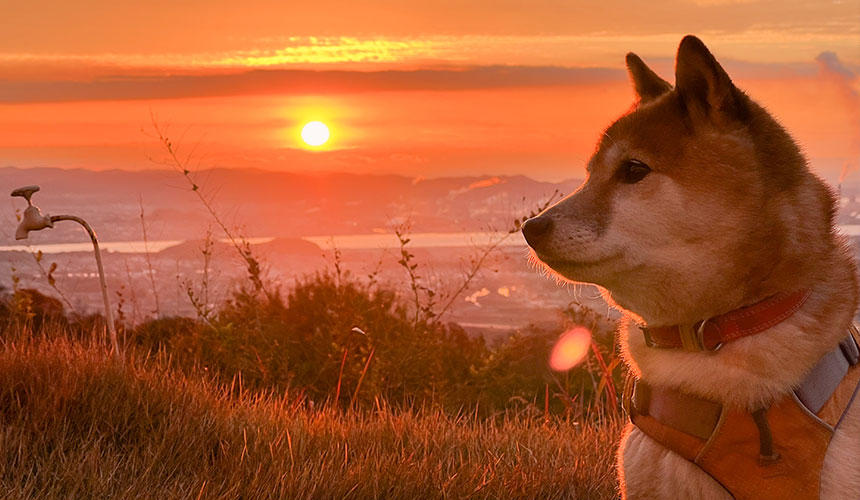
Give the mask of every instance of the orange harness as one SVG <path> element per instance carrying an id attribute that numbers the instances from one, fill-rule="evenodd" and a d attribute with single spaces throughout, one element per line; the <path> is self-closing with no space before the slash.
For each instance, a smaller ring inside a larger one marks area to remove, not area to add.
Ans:
<path id="1" fill-rule="evenodd" d="M 654 387 L 630 377 L 625 388 L 624 405 L 632 422 L 644 433 L 665 447 L 697 465 L 722 485 L 736 500 L 759 499 L 818 499 L 822 464 L 831 438 L 847 409 L 860 391 L 860 353 L 857 329 L 852 326 L 850 334 L 836 348 L 821 359 L 798 388 L 773 403 L 770 407 L 751 412 L 724 407 L 720 404 L 669 388 Z"/>

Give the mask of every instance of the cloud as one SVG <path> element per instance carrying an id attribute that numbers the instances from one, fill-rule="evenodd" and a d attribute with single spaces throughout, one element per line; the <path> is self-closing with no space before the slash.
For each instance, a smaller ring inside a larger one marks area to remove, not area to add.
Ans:
<path id="1" fill-rule="evenodd" d="M 459 90 L 540 86 L 570 85 L 611 81 L 621 81 L 626 77 L 621 69 L 589 68 L 527 67 L 489 66 L 448 69 L 426 69 L 406 71 L 366 71 L 257 70 L 232 74 L 208 75 L 181 75 L 107 78 L 90 81 L 44 81 L 40 82 L 0 81 L 0 102 L 10 103 L 106 100 L 162 99 L 240 95 L 271 94 L 305 94 L 310 95 L 402 90 Z"/>
<path id="2" fill-rule="evenodd" d="M 832 74 L 849 81 L 853 81 L 857 79 L 857 75 L 843 64 L 835 53 L 830 51 L 820 53 L 816 60 L 820 66 L 822 72 Z"/>
<path id="3" fill-rule="evenodd" d="M 504 180 L 497 176 L 492 177 L 473 182 L 466 188 L 469 190 L 484 188 L 488 187 L 505 182 Z"/>
<path id="4" fill-rule="evenodd" d="M 373 71 L 349 69 L 314 70 L 291 68 L 271 68 L 237 71 L 224 69 L 222 73 L 166 74 L 139 73 L 121 76 L 100 77 L 87 79 L 46 79 L 36 80 L 0 79 L 0 103 L 175 99 L 179 98 L 274 94 L 289 95 L 317 95 L 391 91 L 439 91 L 531 87 L 567 86 L 626 81 L 626 73 L 620 66 L 614 68 L 582 66 L 522 65 L 487 65 L 435 66 L 422 69 L 390 69 Z M 856 90 L 857 77 L 852 70 L 841 62 L 834 52 L 820 52 L 814 63 L 764 63 L 725 58 L 720 60 L 735 78 L 788 78 L 801 75 L 815 75 L 817 65 L 818 73 Z M 647 58 L 656 70 L 667 75 L 671 74 L 672 57 Z"/>
<path id="5" fill-rule="evenodd" d="M 758 3 L 761 3 L 761 0 L 690 0 L 690 3 L 700 6 L 716 6 L 739 5 Z"/>
<path id="6" fill-rule="evenodd" d="M 854 123 L 854 130 L 851 139 L 852 157 L 844 163 L 839 176 L 840 184 L 850 175 L 858 170 L 858 156 L 860 156 L 860 93 L 858 89 L 860 85 L 860 79 L 856 73 L 844 65 L 835 53 L 829 51 L 820 53 L 816 60 L 819 65 L 820 74 L 834 85 L 845 104 L 845 108 Z"/>
<path id="7" fill-rule="evenodd" d="M 32 52 L 10 53 L 0 53 L 0 62 L 7 64 L 30 64 L 45 65 L 72 64 L 121 68 L 166 68 L 174 70 L 182 69 L 245 68 L 278 67 L 307 64 L 401 62 L 407 60 L 435 58 L 453 44 L 449 37 L 403 38 L 364 38 L 333 36 L 329 37 L 288 37 L 277 40 L 275 46 L 266 46 L 220 51 L 148 53 L 132 52 L 120 53 L 110 52 L 70 53 L 59 52 L 37 53 Z"/>
<path id="8" fill-rule="evenodd" d="M 5 51 L 46 53 L 60 51 L 77 54 L 109 51 L 113 53 L 187 51 L 197 53 L 239 51 L 251 48 L 278 49 L 277 45 L 295 46 L 313 38 L 319 41 L 348 36 L 358 39 L 380 38 L 533 36 L 590 36 L 625 37 L 632 35 L 659 35 L 683 29 L 695 33 L 737 33 L 752 29 L 800 30 L 799 36 L 824 32 L 828 37 L 850 35 L 859 15 L 855 0 L 818 2 L 801 0 L 662 0 L 643 4 L 634 0 L 611 0 L 600 2 L 582 2 L 551 0 L 473 0 L 466 2 L 439 0 L 408 2 L 392 0 L 286 2 L 251 0 L 245 2 L 152 0 L 147 2 L 118 2 L 114 0 L 87 0 L 87 8 L 66 0 L 31 0 L 8 7 L 15 22 L 7 23 L 0 32 L 0 45 Z"/>

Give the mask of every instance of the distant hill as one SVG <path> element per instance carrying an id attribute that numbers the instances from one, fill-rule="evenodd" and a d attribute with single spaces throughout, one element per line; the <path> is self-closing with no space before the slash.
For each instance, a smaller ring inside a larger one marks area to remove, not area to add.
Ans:
<path id="1" fill-rule="evenodd" d="M 311 257 L 318 257 L 322 255 L 323 251 L 317 244 L 298 238 L 275 238 L 270 242 L 254 245 L 253 248 L 264 255 L 270 255 L 274 254 L 278 255 Z"/>
<path id="2" fill-rule="evenodd" d="M 507 228 L 511 222 L 557 191 L 568 194 L 581 182 L 577 180 L 555 183 L 538 181 L 525 176 L 445 177 L 426 179 L 395 175 L 368 175 L 348 173 L 308 174 L 248 169 L 220 168 L 195 172 L 195 181 L 228 225 L 238 227 L 247 236 L 293 237 L 311 235 L 368 233 L 410 220 L 414 231 L 452 232 Z M 213 222 L 180 173 L 168 170 L 128 171 L 121 170 L 95 171 L 79 169 L 40 168 L 26 169 L 3 167 L 0 171 L 0 193 L 7 193 L 19 185 L 38 184 L 43 188 L 33 199 L 47 214 L 70 213 L 82 216 L 90 222 L 104 241 L 141 240 L 140 206 L 142 202 L 150 239 L 199 239 Z M 59 224 L 51 233 L 51 242 L 77 241 L 81 239 L 80 228 Z M 22 207 L 23 199 L 7 204 L 9 213 L 0 215 L 0 220 L 14 227 L 13 207 Z M 0 244 L 12 244 L 11 230 L 0 232 Z"/>
<path id="3" fill-rule="evenodd" d="M 157 257 L 174 260 L 200 259 L 202 252 L 205 247 L 205 243 L 203 239 L 187 240 L 181 243 L 164 249 L 156 253 Z M 229 255 L 230 252 L 234 251 L 229 244 L 218 241 L 212 241 L 210 249 L 214 258 L 221 258 Z"/>
<path id="4" fill-rule="evenodd" d="M 281 237 L 265 243 L 253 244 L 251 248 L 257 253 L 268 256 L 274 255 L 302 257 L 318 257 L 322 254 L 322 250 L 317 244 L 298 238 L 289 238 Z M 204 240 L 197 239 L 184 242 L 167 248 L 157 253 L 159 257 L 170 259 L 199 259 L 205 246 Z M 212 241 L 210 246 L 213 258 L 230 257 L 235 250 L 229 243 L 218 241 Z"/>

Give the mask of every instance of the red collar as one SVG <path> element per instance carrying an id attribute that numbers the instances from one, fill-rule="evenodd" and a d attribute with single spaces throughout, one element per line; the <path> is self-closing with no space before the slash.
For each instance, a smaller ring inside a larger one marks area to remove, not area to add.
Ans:
<path id="1" fill-rule="evenodd" d="M 740 338 L 762 332 L 778 324 L 793 315 L 803 304 L 810 295 L 810 290 L 800 290 L 792 293 L 783 293 L 772 296 L 752 305 L 734 310 L 722 315 L 699 321 L 691 325 L 678 325 L 650 328 L 642 327 L 646 343 L 649 347 L 666 348 L 682 348 L 688 351 L 716 351 L 725 343 Z"/>

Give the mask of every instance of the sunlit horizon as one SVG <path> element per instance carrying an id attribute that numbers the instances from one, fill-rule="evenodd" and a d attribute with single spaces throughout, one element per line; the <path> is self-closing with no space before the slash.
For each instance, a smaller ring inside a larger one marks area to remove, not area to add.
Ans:
<path id="1" fill-rule="evenodd" d="M 63 2 L 44 0 L 15 8 L 16 22 L 0 35 L 0 155 L 4 166 L 135 170 L 157 168 L 149 159 L 156 147 L 148 133 L 151 113 L 182 136 L 181 145 L 198 152 L 200 167 L 245 168 L 303 172 L 349 172 L 430 177 L 457 175 L 524 175 L 551 181 L 581 177 L 600 131 L 629 108 L 633 98 L 624 66 L 624 54 L 633 50 L 672 82 L 674 53 L 682 36 L 691 32 L 703 38 L 739 86 L 765 106 L 793 133 L 818 173 L 834 182 L 842 170 L 853 171 L 860 158 L 860 30 L 860 12 L 846 4 L 794 4 L 775 11 L 762 1 L 679 0 L 650 6 L 668 21 L 640 19 L 632 1 L 586 8 L 540 1 L 528 7 L 491 5 L 483 1 L 455 7 L 427 2 L 402 13 L 376 0 L 359 9 L 325 1 L 289 7 L 270 5 L 239 9 L 224 3 L 146 6 L 105 3 L 85 16 Z M 299 139 L 302 126 L 311 120 L 336 125 L 330 141 L 314 147 Z M 193 32 L 180 19 L 193 18 L 200 22 Z M 140 33 L 157 33 L 142 44 Z"/>

